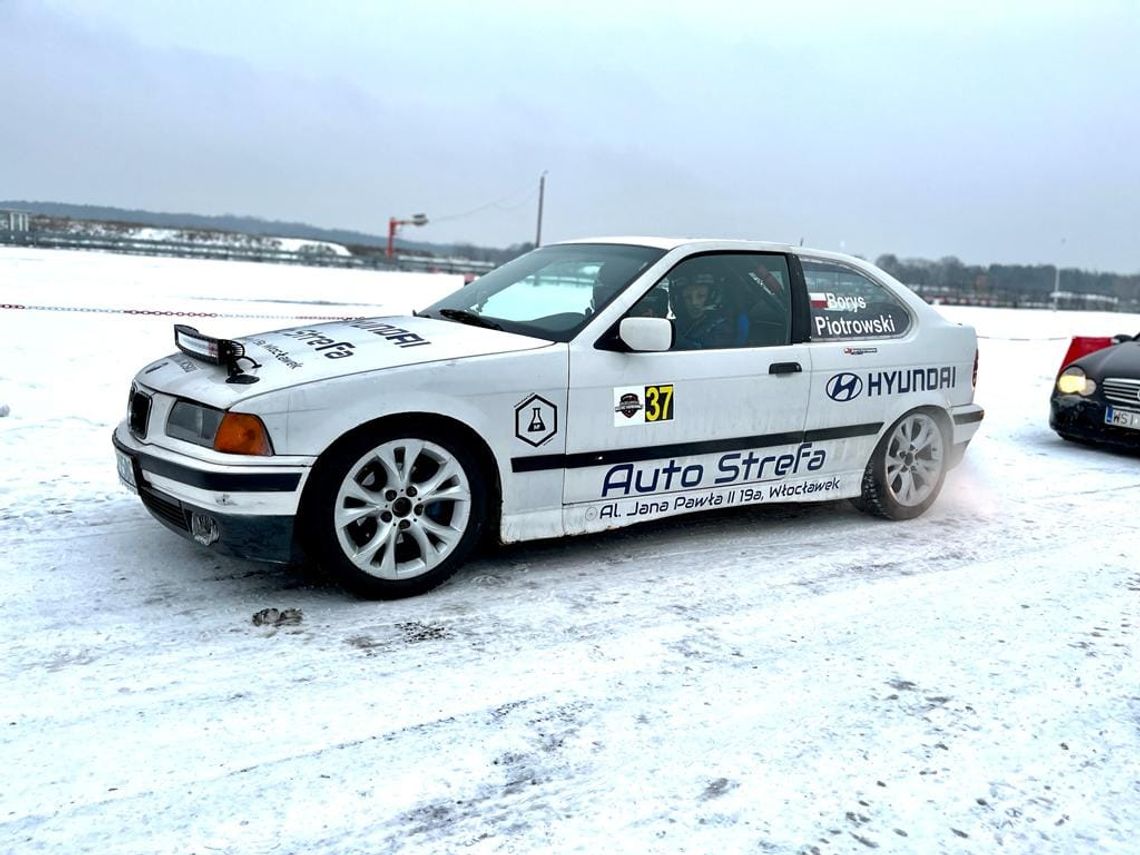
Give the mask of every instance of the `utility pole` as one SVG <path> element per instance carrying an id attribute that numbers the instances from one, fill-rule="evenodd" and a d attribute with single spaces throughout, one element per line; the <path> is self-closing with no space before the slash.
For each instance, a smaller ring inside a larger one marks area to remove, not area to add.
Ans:
<path id="1" fill-rule="evenodd" d="M 1055 312 L 1057 310 L 1060 298 L 1060 262 L 1058 258 L 1058 262 L 1054 266 L 1055 273 L 1054 278 L 1054 282 L 1052 298 L 1052 307 Z M 1060 242 L 1063 251 L 1066 238 L 1062 237 Z"/>
<path id="2" fill-rule="evenodd" d="M 541 238 L 543 211 L 544 193 L 545 179 L 547 172 L 545 169 L 540 177 L 538 204 L 537 221 L 535 248 L 541 246 Z"/>

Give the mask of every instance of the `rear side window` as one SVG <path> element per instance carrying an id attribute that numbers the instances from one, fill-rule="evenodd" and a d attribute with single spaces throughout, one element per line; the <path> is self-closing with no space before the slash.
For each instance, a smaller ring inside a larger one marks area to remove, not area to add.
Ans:
<path id="1" fill-rule="evenodd" d="M 910 315 L 903 303 L 881 285 L 855 269 L 836 263 L 803 259 L 802 264 L 811 306 L 811 339 L 815 341 L 893 337 L 902 335 L 908 330 L 911 322 Z"/>

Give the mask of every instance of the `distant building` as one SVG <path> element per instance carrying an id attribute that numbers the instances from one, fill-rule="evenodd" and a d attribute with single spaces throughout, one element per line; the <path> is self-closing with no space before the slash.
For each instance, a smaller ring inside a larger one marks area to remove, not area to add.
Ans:
<path id="1" fill-rule="evenodd" d="M 0 231 L 27 232 L 30 226 L 30 216 L 27 212 L 11 210 L 0 210 Z"/>
<path id="2" fill-rule="evenodd" d="M 1053 308 L 1060 309 L 1096 309 L 1110 311 L 1118 310 L 1119 299 L 1115 296 L 1099 294 L 1072 292 L 1055 290 L 1050 295 L 1053 302 Z"/>

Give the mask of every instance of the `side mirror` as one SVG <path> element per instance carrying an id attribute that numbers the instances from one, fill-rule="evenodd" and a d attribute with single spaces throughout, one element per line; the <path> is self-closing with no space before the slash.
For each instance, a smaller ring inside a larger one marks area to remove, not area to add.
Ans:
<path id="1" fill-rule="evenodd" d="M 1112 337 L 1113 343 L 1116 344 L 1122 343 L 1127 341 L 1140 340 L 1140 334 L 1136 337 L 1126 334 L 1118 334 Z"/>
<path id="2" fill-rule="evenodd" d="M 673 324 L 669 319 L 653 317 L 626 317 L 621 320 L 618 333 L 619 339 L 633 352 L 661 352 L 670 350 L 673 342 Z"/>

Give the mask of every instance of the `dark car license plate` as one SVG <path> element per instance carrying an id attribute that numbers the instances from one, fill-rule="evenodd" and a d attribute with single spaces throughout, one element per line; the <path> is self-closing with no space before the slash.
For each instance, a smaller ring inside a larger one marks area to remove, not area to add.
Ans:
<path id="1" fill-rule="evenodd" d="M 1105 414 L 1105 423 L 1119 427 L 1140 430 L 1140 413 L 1126 410 L 1117 409 L 1111 406 L 1107 406 Z"/>

